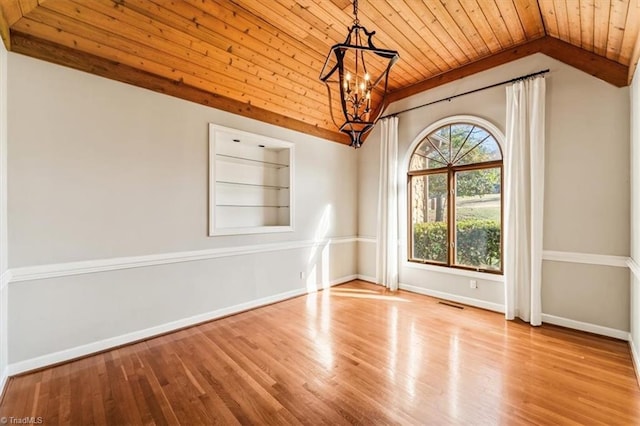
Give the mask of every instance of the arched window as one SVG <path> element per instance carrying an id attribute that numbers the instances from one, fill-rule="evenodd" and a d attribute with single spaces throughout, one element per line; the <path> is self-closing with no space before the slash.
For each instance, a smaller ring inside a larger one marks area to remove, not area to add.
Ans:
<path id="1" fill-rule="evenodd" d="M 408 177 L 409 246 L 408 251 L 409 261 L 497 273 L 502 273 L 503 158 L 501 147 L 493 134 L 481 125 L 467 122 L 454 122 L 436 128 L 419 141 L 409 160 Z"/>

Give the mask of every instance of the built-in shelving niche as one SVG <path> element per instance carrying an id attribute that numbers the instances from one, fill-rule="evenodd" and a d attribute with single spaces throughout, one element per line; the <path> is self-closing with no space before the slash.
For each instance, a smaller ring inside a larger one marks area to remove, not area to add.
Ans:
<path id="1" fill-rule="evenodd" d="M 209 185 L 209 236 L 221 235 L 284 232 L 293 230 L 294 211 L 293 207 L 294 145 L 288 142 L 217 125 L 210 124 L 209 162 L 210 166 Z"/>

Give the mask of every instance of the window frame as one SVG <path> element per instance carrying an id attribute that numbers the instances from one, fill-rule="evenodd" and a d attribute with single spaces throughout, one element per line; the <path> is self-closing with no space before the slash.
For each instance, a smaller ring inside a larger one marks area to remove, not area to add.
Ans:
<path id="1" fill-rule="evenodd" d="M 431 265 L 444 268 L 449 268 L 498 275 L 504 275 L 504 164 L 503 135 L 496 127 L 484 120 L 469 116 L 458 116 L 438 121 L 422 131 L 411 145 L 405 164 L 406 175 L 407 237 L 407 262 L 414 264 Z M 455 218 L 456 210 L 455 206 L 456 196 L 455 177 L 458 172 L 488 169 L 499 168 L 500 174 L 500 270 L 461 265 L 455 263 L 456 247 Z M 458 165 L 449 165 L 437 168 L 417 170 L 413 171 L 409 170 L 412 158 L 417 148 L 427 136 L 443 127 L 456 125 L 457 124 L 469 125 L 481 128 L 492 136 L 498 145 L 502 159 L 477 163 Z M 412 178 L 447 173 L 447 176 L 447 259 L 446 263 L 432 261 L 413 257 L 413 244 L 414 240 L 413 223 L 413 204 Z"/>

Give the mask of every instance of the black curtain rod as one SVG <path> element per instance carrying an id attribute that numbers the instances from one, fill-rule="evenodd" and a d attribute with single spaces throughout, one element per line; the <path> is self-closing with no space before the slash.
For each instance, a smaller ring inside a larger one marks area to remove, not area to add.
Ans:
<path id="1" fill-rule="evenodd" d="M 508 80 L 504 81 L 480 88 L 465 92 L 417 106 L 406 109 L 401 111 L 390 114 L 385 115 L 379 118 L 385 118 L 398 115 L 403 113 L 445 101 L 450 101 L 455 98 L 478 92 L 496 87 L 507 84 L 512 83 L 548 73 L 551 70 L 546 69 L 540 71 Z"/>

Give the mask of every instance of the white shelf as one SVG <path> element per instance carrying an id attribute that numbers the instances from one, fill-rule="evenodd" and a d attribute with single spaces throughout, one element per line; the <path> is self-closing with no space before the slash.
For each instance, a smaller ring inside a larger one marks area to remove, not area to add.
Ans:
<path id="1" fill-rule="evenodd" d="M 265 167 L 282 168 L 288 168 L 289 164 L 285 164 L 267 161 L 255 159 L 236 156 L 225 154 L 216 154 L 216 159 L 219 160 L 227 161 L 232 163 L 245 164 L 260 165 Z"/>
<path id="2" fill-rule="evenodd" d="M 250 208 L 289 208 L 289 206 L 271 205 L 249 205 L 229 204 L 217 204 L 216 207 L 232 207 L 241 208 L 245 207 Z"/>
<path id="3" fill-rule="evenodd" d="M 241 186 L 258 187 L 269 189 L 278 190 L 289 189 L 289 186 L 266 185 L 262 184 L 248 183 L 240 182 L 220 181 L 216 181 L 216 184 L 227 185 Z"/>
<path id="4" fill-rule="evenodd" d="M 221 235 L 284 232 L 293 231 L 293 169 L 294 147 L 291 143 L 220 126 L 210 123 L 210 189 L 209 236 Z"/>

